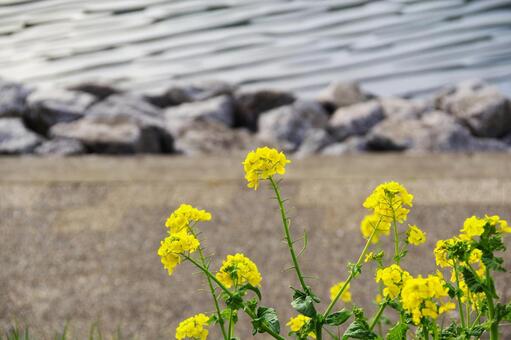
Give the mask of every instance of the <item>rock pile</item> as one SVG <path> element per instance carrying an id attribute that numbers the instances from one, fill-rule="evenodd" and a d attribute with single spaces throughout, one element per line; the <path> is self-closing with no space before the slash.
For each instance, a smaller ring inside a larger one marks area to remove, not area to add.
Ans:
<path id="1" fill-rule="evenodd" d="M 239 90 L 224 82 L 205 82 L 189 85 L 174 84 L 160 93 L 141 93 L 123 92 L 108 84 L 90 82 L 77 84 L 65 89 L 35 89 L 19 83 L 0 80 L 0 154 L 74 155 L 90 153 L 112 154 L 159 153 L 181 153 L 186 155 L 230 153 L 245 150 L 266 144 L 303 156 L 314 154 L 335 155 L 368 151 L 429 152 L 459 152 L 490 151 L 507 152 L 511 150 L 511 102 L 494 87 L 481 81 L 467 81 L 445 89 L 430 98 L 376 98 L 364 92 L 354 83 L 333 83 L 314 100 L 295 97 L 292 93 L 268 90 L 253 91 Z"/>

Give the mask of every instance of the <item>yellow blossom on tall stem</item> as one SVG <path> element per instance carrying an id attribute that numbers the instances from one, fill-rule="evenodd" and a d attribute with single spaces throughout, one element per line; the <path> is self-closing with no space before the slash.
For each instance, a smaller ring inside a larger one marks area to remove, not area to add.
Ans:
<path id="1" fill-rule="evenodd" d="M 206 340 L 208 336 L 208 329 L 207 331 L 208 322 L 210 318 L 204 314 L 200 313 L 185 320 L 181 322 L 176 329 L 176 339 L 179 340 L 185 339 L 202 340 Z"/>
<path id="2" fill-rule="evenodd" d="M 407 271 L 403 270 L 398 264 L 393 264 L 385 268 L 378 269 L 376 273 L 376 282 L 382 282 L 385 287 L 383 291 L 384 296 L 389 297 L 393 299 L 398 297 L 404 284 L 411 276 Z"/>
<path id="3" fill-rule="evenodd" d="M 286 170 L 285 168 L 286 164 L 290 163 L 291 161 L 287 159 L 284 153 L 272 148 L 262 147 L 248 153 L 244 162 L 243 163 L 245 174 L 245 178 L 248 182 L 248 187 L 257 190 L 260 180 L 265 180 L 276 174 L 284 175 Z"/>
<path id="4" fill-rule="evenodd" d="M 158 250 L 158 254 L 161 258 L 161 261 L 164 267 L 168 271 L 169 275 L 172 275 L 174 269 L 181 261 L 181 254 L 188 253 L 193 253 L 199 248 L 200 244 L 199 240 L 192 235 L 187 233 L 186 231 L 182 231 L 176 234 L 172 234 L 161 241 L 160 247 Z"/>
<path id="5" fill-rule="evenodd" d="M 261 275 L 255 263 L 241 253 L 233 255 L 228 255 L 217 274 L 216 277 L 223 285 L 229 288 L 235 285 L 241 285 L 248 283 L 255 287 L 259 286 L 262 279 Z"/>
<path id="6" fill-rule="evenodd" d="M 207 221 L 211 221 L 211 213 L 205 210 L 200 210 L 188 204 L 182 204 L 167 218 L 165 225 L 169 228 L 169 232 L 174 233 L 181 232 L 184 228 L 188 228 L 191 222 Z"/>
<path id="7" fill-rule="evenodd" d="M 375 215 L 382 218 L 382 221 L 393 222 L 394 218 L 397 222 L 401 223 L 405 221 L 410 210 L 404 207 L 412 207 L 413 197 L 406 189 L 406 188 L 397 182 L 391 181 L 378 185 L 370 195 L 366 199 L 363 204 L 365 208 L 373 210 Z"/>
<path id="8" fill-rule="evenodd" d="M 462 234 L 466 236 L 468 238 L 473 238 L 476 236 L 480 236 L 484 231 L 484 227 L 486 223 L 486 221 L 475 216 L 466 219 L 464 223 L 463 227 L 461 230 Z"/>
<path id="9" fill-rule="evenodd" d="M 294 317 L 290 318 L 290 319 L 286 325 L 290 328 L 291 332 L 299 333 L 298 332 L 311 321 L 311 318 L 300 314 Z M 307 335 L 314 339 L 316 339 L 315 333 L 311 332 Z"/>

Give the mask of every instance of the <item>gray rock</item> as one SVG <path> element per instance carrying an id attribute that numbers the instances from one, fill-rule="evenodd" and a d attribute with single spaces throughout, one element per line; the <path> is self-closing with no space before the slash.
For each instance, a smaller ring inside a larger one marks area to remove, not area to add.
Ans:
<path id="1" fill-rule="evenodd" d="M 308 156 L 319 153 L 322 150 L 329 145 L 335 142 L 334 138 L 324 129 L 316 129 L 316 128 L 308 131 L 305 137 L 298 150 L 295 154 L 296 157 L 303 157 Z"/>
<path id="2" fill-rule="evenodd" d="M 99 115 L 103 116 L 108 115 L 124 115 L 136 118 L 144 117 L 145 118 L 155 118 L 160 121 L 163 117 L 163 113 L 161 109 L 145 101 L 143 97 L 131 94 L 116 94 L 110 96 L 106 99 L 91 106 L 87 111 L 86 115 Z"/>
<path id="3" fill-rule="evenodd" d="M 509 101 L 496 87 L 488 85 L 481 81 L 466 81 L 448 89 L 439 94 L 436 99 L 436 104 L 439 109 L 450 113 L 456 117 L 465 125 L 470 129 L 475 136 L 484 137 L 502 137 L 511 131 L 511 105 Z"/>
<path id="4" fill-rule="evenodd" d="M 398 151 L 409 150 L 413 152 L 421 152 L 430 151 L 439 152 L 443 151 L 448 152 L 477 151 L 503 151 L 506 149 L 503 143 L 495 142 L 494 140 L 475 138 L 471 135 L 468 129 L 456 122 L 454 118 L 443 112 L 436 111 L 427 114 L 420 119 L 415 120 L 411 119 L 389 119 L 376 126 L 367 137 L 368 149 L 376 151 Z"/>
<path id="5" fill-rule="evenodd" d="M 374 126 L 384 119 L 384 113 L 381 104 L 374 100 L 367 102 L 353 105 L 337 109 L 331 118 L 328 124 L 328 130 L 339 142 L 351 136 L 358 136 L 363 135 L 370 131 Z"/>
<path id="6" fill-rule="evenodd" d="M 142 117 L 137 118 L 129 115 L 121 114 L 114 114 L 100 115 L 96 114 L 87 116 L 77 121 L 69 123 L 61 123 L 52 127 L 50 131 L 51 136 L 56 137 L 74 139 L 80 142 L 90 151 L 96 153 L 119 154 L 148 153 L 154 153 L 171 152 L 173 149 L 173 141 L 172 136 L 167 133 L 162 124 L 157 124 L 152 120 Z"/>
<path id="7" fill-rule="evenodd" d="M 117 88 L 109 81 L 92 80 L 90 81 L 82 81 L 78 83 L 67 86 L 67 90 L 76 91 L 87 93 L 92 95 L 99 100 L 103 100 L 108 97 L 112 95 L 121 93 L 122 91 Z"/>
<path id="8" fill-rule="evenodd" d="M 262 113 L 282 106 L 291 104 L 296 100 L 292 93 L 276 90 L 259 90 L 257 91 L 241 91 L 236 93 L 234 97 L 236 105 L 235 118 L 235 125 L 238 126 L 246 127 L 252 131 L 257 131 L 257 122 L 259 117 Z"/>
<path id="9" fill-rule="evenodd" d="M 6 81 L 0 79 L 0 118 L 7 117 L 20 117 L 23 115 L 27 108 L 26 100 L 31 91 L 30 89 L 26 87 L 22 84 L 14 82 Z"/>
<path id="10" fill-rule="evenodd" d="M 95 102 L 95 98 L 91 95 L 84 93 L 61 90 L 53 89 L 43 89 L 31 93 L 27 99 L 29 107 L 28 111 L 25 113 L 24 118 L 26 125 L 31 129 L 41 134 L 46 135 L 49 129 L 52 126 L 58 123 L 70 122 L 82 118 L 89 107 Z"/>
<path id="11" fill-rule="evenodd" d="M 315 128 L 324 128 L 328 121 L 328 115 L 319 103 L 311 101 L 302 101 L 300 100 L 291 105 L 281 107 L 262 114 L 259 118 L 258 123 L 258 135 L 260 139 L 273 145 L 277 145 L 281 148 L 287 151 L 293 151 L 297 150 L 309 131 Z"/>
<path id="12" fill-rule="evenodd" d="M 175 144 L 176 150 L 186 155 L 217 154 L 227 154 L 250 150 L 256 147 L 260 144 L 255 137 L 247 129 L 232 129 L 219 122 L 199 119 L 182 130 L 175 138 Z"/>
<path id="13" fill-rule="evenodd" d="M 67 156 L 83 154 L 86 150 L 83 144 L 77 140 L 61 138 L 53 139 L 43 142 L 42 144 L 35 148 L 34 153 L 40 155 L 49 156 L 47 155 L 60 156 Z"/>
<path id="14" fill-rule="evenodd" d="M 0 120 L 0 154 L 22 154 L 31 153 L 34 149 L 42 140 L 39 136 L 26 128 L 20 118 L 5 118 Z"/>
<path id="15" fill-rule="evenodd" d="M 219 122 L 227 126 L 232 126 L 234 122 L 234 108 L 232 98 L 228 96 L 220 96 L 198 102 L 188 103 L 166 109 L 164 115 L 167 128 L 172 134 L 177 135 L 182 128 L 187 126 L 192 122 L 198 119 Z"/>
<path id="16" fill-rule="evenodd" d="M 348 154 L 354 154 L 362 152 L 367 151 L 367 140 L 363 137 L 355 136 L 349 138 L 343 142 L 339 142 L 326 146 L 321 152 L 322 155 L 333 156 L 338 156 Z"/>
<path id="17" fill-rule="evenodd" d="M 353 105 L 365 101 L 369 96 L 363 93 L 358 84 L 354 82 L 331 82 L 329 86 L 320 92 L 317 98 L 318 101 L 325 104 L 333 106 L 333 108 L 336 108 Z"/>
<path id="18" fill-rule="evenodd" d="M 381 105 L 383 109 L 383 112 L 386 118 L 415 119 L 420 118 L 422 114 L 429 110 L 429 111 L 433 110 L 433 107 L 428 105 L 428 101 L 417 99 L 410 100 L 397 97 L 389 97 L 387 98 L 381 98 L 378 100 Z"/>
<path id="19" fill-rule="evenodd" d="M 147 93 L 143 95 L 150 103 L 161 108 L 179 105 L 186 103 L 206 100 L 215 97 L 223 95 L 232 95 L 236 89 L 230 84 L 219 81 L 203 81 L 193 84 L 174 84 L 162 91 L 155 93 Z"/>

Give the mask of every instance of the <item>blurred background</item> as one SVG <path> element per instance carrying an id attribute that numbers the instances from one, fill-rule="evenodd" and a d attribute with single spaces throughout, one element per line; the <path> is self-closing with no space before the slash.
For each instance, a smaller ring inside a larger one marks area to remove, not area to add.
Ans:
<path id="1" fill-rule="evenodd" d="M 297 239 L 307 230 L 310 243 L 303 257 L 304 269 L 325 307 L 331 285 L 345 278 L 347 261 L 355 261 L 364 243 L 358 225 L 366 212 L 360 204 L 379 182 L 398 179 L 416 197 L 409 221 L 427 231 L 427 244 L 412 250 L 403 265 L 414 275 L 435 271 L 432 249 L 437 241 L 455 234 L 470 215 L 498 214 L 509 220 L 511 204 L 511 0 L 181 0 L 0 0 L 0 334 L 16 324 L 28 327 L 36 339 L 52 339 L 68 326 L 73 339 L 88 338 L 92 328 L 101 329 L 104 339 L 172 339 L 178 322 L 196 312 L 213 312 L 204 281 L 190 265 L 179 266 L 170 278 L 162 267 L 156 251 L 165 233 L 164 220 L 183 202 L 211 211 L 214 220 L 201 226 L 204 243 L 216 269 L 226 255 L 242 251 L 260 266 L 264 304 L 276 306 L 284 335 L 288 333 L 285 324 L 292 314 L 289 286 L 296 286 L 287 251 L 281 241 L 282 232 L 275 200 L 266 186 L 255 192 L 246 188 L 241 163 L 247 151 L 263 144 L 278 147 L 292 159 L 282 185 Z M 371 267 L 352 288 L 354 303 L 374 312 L 375 285 Z M 498 277 L 499 293 L 506 302 L 511 295 L 511 282 L 505 273 Z M 250 323 L 242 316 L 237 336 L 250 338 Z M 392 249 L 388 238 L 381 247 Z"/>
<path id="2" fill-rule="evenodd" d="M 505 0 L 385 0 L 381 1 L 359 0 L 282 1 L 276 0 L 186 0 L 142 0 L 89 1 L 69 0 L 2 0 L 0 10 L 0 76 L 36 84 L 64 84 L 86 79 L 113 79 L 124 89 L 154 89 L 168 86 L 170 80 L 223 80 L 250 89 L 277 88 L 305 95 L 314 95 L 333 80 L 358 80 L 365 90 L 380 95 L 405 95 L 429 92 L 447 84 L 470 78 L 482 78 L 499 85 L 507 94 L 511 93 L 511 60 L 510 55 L 511 3 Z"/>

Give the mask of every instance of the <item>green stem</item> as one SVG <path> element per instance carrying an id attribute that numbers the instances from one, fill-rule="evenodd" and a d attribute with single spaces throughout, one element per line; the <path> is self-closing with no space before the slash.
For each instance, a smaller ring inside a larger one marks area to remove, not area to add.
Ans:
<path id="1" fill-rule="evenodd" d="M 305 293 L 310 294 L 309 289 L 304 280 L 295 251 L 294 250 L 293 243 L 291 239 L 289 228 L 289 222 L 281 195 L 278 185 L 270 175 L 269 180 L 276 195 L 280 210 L 282 222 L 287 243 L 292 260 L 294 268 L 302 288 Z"/>
<path id="2" fill-rule="evenodd" d="M 372 331 L 379 320 L 385 309 L 387 305 L 385 302 L 381 304 L 378 310 L 369 327 L 371 331 Z"/>
<path id="3" fill-rule="evenodd" d="M 233 335 L 233 312 L 231 308 L 230 310 L 229 318 L 228 335 L 228 340 L 231 340 Z"/>
<path id="4" fill-rule="evenodd" d="M 394 240 L 395 250 L 395 254 L 394 258 L 397 265 L 398 263 L 398 266 L 400 261 L 399 250 L 399 237 L 398 233 L 397 224 L 395 218 L 393 220 L 393 226 Z"/>
<path id="5" fill-rule="evenodd" d="M 455 261 L 454 266 L 455 275 L 457 287 L 457 295 L 456 293 L 458 304 L 458 308 L 463 329 L 464 328 L 466 328 L 465 320 L 462 302 L 461 303 L 460 282 L 458 268 L 458 263 L 456 262 Z"/>
<path id="6" fill-rule="evenodd" d="M 344 284 L 336 295 L 332 300 L 323 314 L 323 318 L 326 318 L 329 314 L 338 300 L 341 296 L 351 281 L 355 276 L 355 270 L 351 270 L 349 275 L 347 279 Z M 380 222 L 379 221 L 377 225 L 373 230 L 370 236 L 365 245 L 364 249 L 359 257 L 357 262 L 354 266 L 355 269 L 360 266 L 366 253 L 377 230 Z"/>
<path id="7" fill-rule="evenodd" d="M 229 297 L 233 297 L 235 295 L 227 289 L 208 269 L 200 264 L 191 257 L 184 254 L 180 254 L 202 271 L 216 283 Z M 273 331 L 263 322 L 262 327 L 265 332 L 269 334 L 276 339 L 280 340 L 284 340 L 286 339 Z M 248 316 L 253 320 L 257 318 L 257 317 L 253 312 L 248 309 L 243 309 Z"/>
<path id="8" fill-rule="evenodd" d="M 227 336 L 225 329 L 224 320 L 221 314 L 221 313 L 218 301 L 215 290 L 212 283 L 211 279 L 207 274 L 206 276 L 208 284 L 214 303 L 217 315 L 219 326 L 220 324 L 221 331 L 223 336 L 225 340 L 230 340 L 230 337 Z M 207 268 L 206 265 L 206 260 L 201 247 L 199 247 L 199 255 L 203 266 Z M 193 229 L 193 227 L 190 227 L 190 231 L 197 239 L 197 236 Z"/>
<path id="9" fill-rule="evenodd" d="M 489 315 L 488 315 L 490 323 L 490 340 L 499 340 L 498 324 L 495 319 L 495 308 L 494 304 L 492 290 L 493 292 L 494 287 L 489 287 L 492 289 L 490 290 L 486 286 L 485 293 L 488 304 L 488 311 Z M 487 284 L 492 282 L 489 269 L 487 267 L 486 270 L 486 280 Z"/>

